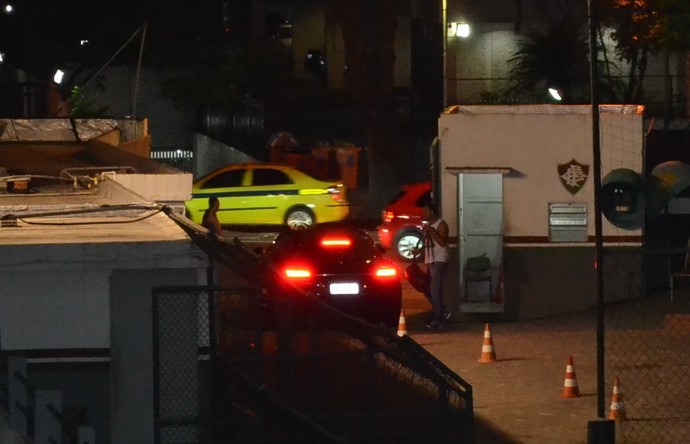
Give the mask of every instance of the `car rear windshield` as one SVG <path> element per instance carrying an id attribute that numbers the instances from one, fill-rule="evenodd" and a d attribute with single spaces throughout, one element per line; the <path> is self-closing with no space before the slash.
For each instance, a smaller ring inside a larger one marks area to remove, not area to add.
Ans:
<path id="1" fill-rule="evenodd" d="M 269 251 L 269 256 L 280 256 L 298 254 L 302 251 L 306 254 L 315 254 L 334 255 L 343 254 L 352 257 L 373 257 L 379 253 L 372 239 L 364 232 L 355 231 L 351 232 L 318 232 L 311 230 L 297 230 L 282 233 L 277 237 Z"/>

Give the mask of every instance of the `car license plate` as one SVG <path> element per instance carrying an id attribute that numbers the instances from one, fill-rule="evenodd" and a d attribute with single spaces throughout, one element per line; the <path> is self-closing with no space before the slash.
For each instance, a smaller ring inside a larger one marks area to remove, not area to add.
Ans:
<path id="1" fill-rule="evenodd" d="M 359 294 L 359 284 L 355 282 L 344 282 L 342 283 L 331 283 L 329 286 L 329 290 L 331 295 L 350 295 Z"/>

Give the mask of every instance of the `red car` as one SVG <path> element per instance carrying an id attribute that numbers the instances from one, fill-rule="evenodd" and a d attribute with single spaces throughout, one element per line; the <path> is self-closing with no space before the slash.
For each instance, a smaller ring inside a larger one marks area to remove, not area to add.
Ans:
<path id="1" fill-rule="evenodd" d="M 414 251 L 422 237 L 423 208 L 431 199 L 431 182 L 426 182 L 402 185 L 400 194 L 383 210 L 382 223 L 378 228 L 379 242 L 388 249 L 392 249 L 399 259 L 410 261 L 414 258 Z"/>

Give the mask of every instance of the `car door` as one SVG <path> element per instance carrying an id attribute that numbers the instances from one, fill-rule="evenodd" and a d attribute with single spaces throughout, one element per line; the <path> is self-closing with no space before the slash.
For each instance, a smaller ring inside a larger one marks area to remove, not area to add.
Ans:
<path id="1" fill-rule="evenodd" d="M 220 171 L 202 183 L 198 194 L 207 198 L 213 196 L 218 197 L 220 202 L 220 208 L 217 214 L 221 225 L 226 225 L 244 223 L 256 223 L 251 221 L 252 216 L 252 212 L 248 211 L 247 202 L 247 194 L 243 185 L 247 179 L 247 168 L 235 168 Z"/>
<path id="2" fill-rule="evenodd" d="M 257 223 L 264 224 L 283 224 L 285 215 L 288 208 L 298 201 L 298 187 L 286 172 L 282 169 L 269 167 L 258 166 L 251 168 L 250 175 L 251 190 L 254 195 L 252 204 Z"/>

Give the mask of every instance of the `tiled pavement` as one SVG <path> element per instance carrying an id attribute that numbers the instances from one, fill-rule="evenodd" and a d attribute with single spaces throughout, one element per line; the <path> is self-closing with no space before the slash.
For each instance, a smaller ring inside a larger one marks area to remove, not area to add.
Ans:
<path id="1" fill-rule="evenodd" d="M 403 305 L 409 335 L 448 367 L 473 386 L 476 443 L 587 443 L 588 421 L 597 420 L 596 374 L 596 336 L 595 314 L 588 314 L 556 319 L 515 322 L 489 323 L 496 361 L 488 363 L 480 363 L 485 326 L 490 319 L 455 313 L 445 328 L 439 332 L 429 332 L 424 327 L 430 307 L 424 297 L 406 284 Z M 567 362 L 572 356 L 576 380 L 581 397 L 563 398 Z"/>

